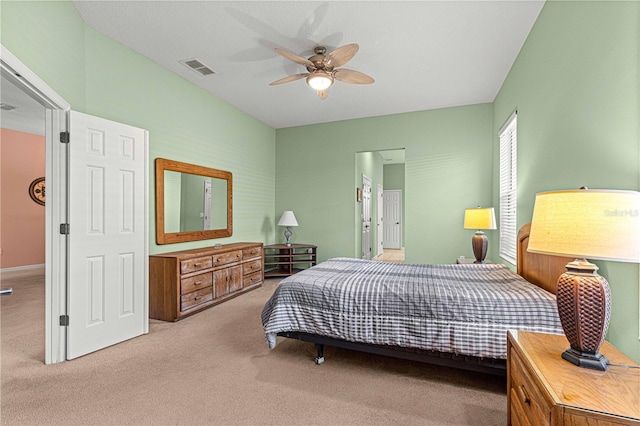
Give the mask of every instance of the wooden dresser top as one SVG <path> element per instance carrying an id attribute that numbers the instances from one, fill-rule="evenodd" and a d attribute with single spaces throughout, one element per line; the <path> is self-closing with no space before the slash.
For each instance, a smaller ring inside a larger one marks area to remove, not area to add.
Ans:
<path id="1" fill-rule="evenodd" d="M 640 368 L 628 368 L 611 364 L 607 371 L 598 371 L 578 367 L 561 358 L 561 354 L 570 346 L 565 336 L 518 331 L 509 331 L 510 337 L 514 342 L 525 360 L 540 379 L 550 396 L 556 404 L 574 407 L 597 412 L 608 413 L 633 419 L 640 419 Z M 599 351 L 613 364 L 638 367 L 640 366 L 606 341 Z"/>
<path id="2" fill-rule="evenodd" d="M 220 247 L 211 246 L 193 249 L 184 250 L 150 255 L 149 257 L 179 257 L 183 258 L 214 255 L 235 250 L 241 250 L 253 247 L 262 247 L 264 243 L 258 242 L 239 242 L 235 243 L 225 244 Z"/>

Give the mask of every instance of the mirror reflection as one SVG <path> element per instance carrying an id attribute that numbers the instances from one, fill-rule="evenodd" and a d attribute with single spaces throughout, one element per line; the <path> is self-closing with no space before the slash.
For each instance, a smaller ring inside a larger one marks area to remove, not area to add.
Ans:
<path id="1" fill-rule="evenodd" d="M 158 244 L 165 244 L 228 237 L 232 235 L 232 174 L 229 172 L 177 161 L 158 158 L 156 162 L 156 240 Z"/>
<path id="2" fill-rule="evenodd" d="M 227 227 L 227 184 L 226 180 L 191 174 L 172 171 L 164 171 L 164 180 L 165 226 L 165 233 L 183 232 L 218 229 Z"/>

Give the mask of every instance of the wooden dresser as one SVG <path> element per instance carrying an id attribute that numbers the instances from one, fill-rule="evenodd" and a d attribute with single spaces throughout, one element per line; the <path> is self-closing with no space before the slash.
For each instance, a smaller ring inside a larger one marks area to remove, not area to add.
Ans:
<path id="1" fill-rule="evenodd" d="M 611 365 L 607 371 L 596 371 L 578 367 L 561 358 L 561 354 L 569 345 L 565 337 L 561 336 L 520 331 L 514 332 L 509 331 L 508 336 L 507 393 L 508 425 L 587 425 L 591 426 L 640 425 L 640 369 Z M 636 363 L 605 342 L 600 352 L 607 357 L 610 363 L 638 367 Z"/>
<path id="2" fill-rule="evenodd" d="M 149 256 L 149 312 L 150 318 L 168 321 L 175 321 L 261 286 L 264 278 L 263 243 L 233 243 L 215 247 L 208 247 L 153 255 Z"/>

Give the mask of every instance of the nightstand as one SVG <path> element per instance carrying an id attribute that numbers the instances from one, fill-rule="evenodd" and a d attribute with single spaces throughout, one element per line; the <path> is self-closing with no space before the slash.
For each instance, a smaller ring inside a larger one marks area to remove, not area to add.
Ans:
<path id="1" fill-rule="evenodd" d="M 292 244 L 288 246 L 285 244 L 264 245 L 264 278 L 275 277 L 284 277 L 292 275 L 302 270 L 316 265 L 317 259 L 317 246 L 308 244 Z"/>
<path id="2" fill-rule="evenodd" d="M 456 260 L 456 264 L 475 264 L 475 258 L 466 258 L 460 259 L 462 258 L 457 258 Z M 492 263 L 490 260 L 486 259 L 485 260 L 486 264 L 490 264 Z"/>
<path id="3" fill-rule="evenodd" d="M 520 331 L 509 331 L 507 345 L 507 415 L 509 425 L 588 425 L 592 426 L 631 425 L 640 425 L 640 372 L 639 365 L 627 357 L 606 341 L 600 351 L 609 359 L 610 363 L 637 367 L 633 368 L 611 365 L 606 372 L 577 367 L 561 358 L 561 353 L 570 345 L 564 336 Z"/>

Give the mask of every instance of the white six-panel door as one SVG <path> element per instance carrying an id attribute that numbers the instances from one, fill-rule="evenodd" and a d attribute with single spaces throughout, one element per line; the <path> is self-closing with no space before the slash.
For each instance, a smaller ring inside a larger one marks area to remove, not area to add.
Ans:
<path id="1" fill-rule="evenodd" d="M 384 219 L 383 215 L 384 209 L 383 186 L 381 184 L 377 184 L 377 212 L 376 210 L 377 220 L 376 237 L 377 245 L 376 243 L 377 251 L 376 256 L 379 256 L 383 254 L 383 247 L 384 249 L 383 241 L 384 227 L 383 223 Z"/>
<path id="2" fill-rule="evenodd" d="M 72 359 L 148 332 L 148 264 L 147 211 L 148 189 L 147 132 L 141 129 L 76 112 L 71 112 L 70 125 L 71 142 L 69 148 L 69 261 L 67 359 Z"/>
<path id="3" fill-rule="evenodd" d="M 402 246 L 402 190 L 384 190 L 383 194 L 384 200 L 384 234 L 383 238 L 384 244 L 384 248 L 393 249 L 400 249 Z"/>
<path id="4" fill-rule="evenodd" d="M 362 248 L 362 259 L 371 260 L 372 249 L 371 240 L 371 226 L 372 222 L 371 211 L 372 192 L 371 181 L 367 176 L 363 175 L 362 178 L 362 238 L 361 244 Z"/>

